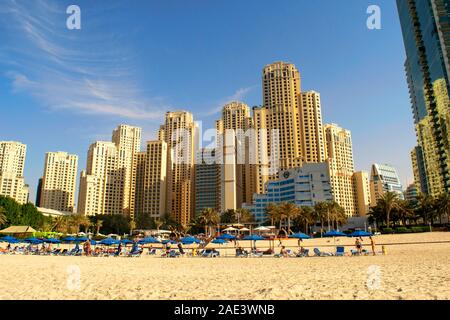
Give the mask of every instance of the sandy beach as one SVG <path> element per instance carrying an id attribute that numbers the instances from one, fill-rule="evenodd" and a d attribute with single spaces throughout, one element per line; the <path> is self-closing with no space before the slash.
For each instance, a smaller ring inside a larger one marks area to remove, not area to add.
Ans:
<path id="1" fill-rule="evenodd" d="M 425 233 L 427 234 L 385 235 L 376 237 L 377 251 L 381 251 L 381 244 L 385 244 L 387 255 L 365 256 L 290 258 L 236 258 L 232 257 L 210 258 L 163 258 L 145 255 L 139 258 L 115 258 L 0 255 L 0 267 L 2 274 L 0 285 L 0 299 L 222 299 L 439 299 L 450 299 L 450 233 Z M 348 245 L 346 252 L 353 248 L 354 240 L 348 238 L 304 240 L 303 245 L 308 248 L 320 247 L 324 251 L 333 251 L 335 242 L 340 245 Z M 297 240 L 287 240 L 282 245 L 297 246 Z M 221 250 L 222 256 L 233 254 L 234 250 L 230 249 Z M 258 248 L 268 247 L 268 243 L 257 242 Z M 275 251 L 280 250 L 276 240 Z M 370 244 L 366 238 L 364 244 Z"/>

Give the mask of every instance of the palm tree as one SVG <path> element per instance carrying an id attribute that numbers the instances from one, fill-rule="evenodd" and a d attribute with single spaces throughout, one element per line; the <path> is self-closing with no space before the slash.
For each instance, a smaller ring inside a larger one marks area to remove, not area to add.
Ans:
<path id="1" fill-rule="evenodd" d="M 425 194 L 419 194 L 417 203 L 416 211 L 418 215 L 422 218 L 424 223 L 430 222 L 429 223 L 433 224 L 434 216 L 436 212 L 435 201 L 432 196 Z"/>
<path id="2" fill-rule="evenodd" d="M 242 208 L 240 208 L 236 210 L 235 209 L 234 213 L 237 222 L 240 223 L 247 223 L 254 222 L 254 217 L 250 211 L 246 209 Z"/>
<path id="3" fill-rule="evenodd" d="M 133 231 L 136 227 L 136 223 L 134 219 L 131 219 L 129 224 L 130 226 L 130 235 L 134 234 L 133 233 Z"/>
<path id="4" fill-rule="evenodd" d="M 164 224 L 164 223 L 160 218 L 156 218 L 154 221 L 155 226 L 158 232 L 159 232 L 159 230 Z"/>
<path id="5" fill-rule="evenodd" d="M 0 208 L 0 226 L 3 226 L 7 221 L 6 212 L 5 208 L 1 207 Z"/>
<path id="6" fill-rule="evenodd" d="M 287 221 L 287 233 L 291 233 L 291 219 L 295 219 L 300 213 L 300 208 L 296 205 L 292 203 L 284 203 L 280 205 L 280 209 L 284 216 L 286 217 Z"/>
<path id="7" fill-rule="evenodd" d="M 266 211 L 267 217 L 268 215 L 271 220 L 271 225 L 273 226 L 279 221 L 280 217 L 280 212 L 279 208 L 276 204 L 272 203 L 269 203 L 266 208 Z"/>
<path id="8" fill-rule="evenodd" d="M 327 202 L 319 202 L 315 204 L 314 209 L 314 217 L 316 221 L 320 221 L 321 225 L 321 232 L 323 231 L 324 227 L 324 221 L 328 216 L 329 212 L 328 210 L 328 206 Z"/>
<path id="9" fill-rule="evenodd" d="M 337 202 L 333 201 L 326 204 L 327 210 L 327 214 L 329 214 L 332 224 L 333 230 L 336 226 L 336 230 L 340 225 L 344 225 L 346 222 L 347 224 L 347 219 L 348 219 L 344 208 L 340 206 Z"/>
<path id="10" fill-rule="evenodd" d="M 103 225 L 103 220 L 97 220 L 95 223 L 96 231 L 96 235 L 98 235 L 100 231 L 100 229 Z"/>
<path id="11" fill-rule="evenodd" d="M 435 207 L 437 215 L 439 216 L 440 224 L 442 224 L 442 216 L 447 216 L 447 221 L 449 220 L 450 210 L 450 195 L 447 193 L 442 193 L 435 201 Z"/>
<path id="12" fill-rule="evenodd" d="M 211 235 L 211 227 L 220 223 L 220 217 L 216 210 L 212 208 L 206 208 L 201 211 L 201 212 L 198 218 L 199 223 L 205 228 L 205 234 Z"/>
<path id="13" fill-rule="evenodd" d="M 294 219 L 297 225 L 300 229 L 300 226 L 304 226 L 304 230 L 307 235 L 309 232 L 309 226 L 313 224 L 314 224 L 315 221 L 313 212 L 313 208 L 305 206 L 299 208 L 299 215 Z"/>
<path id="14" fill-rule="evenodd" d="M 386 221 L 386 225 L 388 229 L 390 226 L 391 214 L 394 209 L 398 209 L 399 207 L 398 202 L 399 198 L 397 193 L 392 192 L 388 191 L 382 195 L 382 197 L 377 200 L 377 205 L 380 205 L 384 214 Z"/>

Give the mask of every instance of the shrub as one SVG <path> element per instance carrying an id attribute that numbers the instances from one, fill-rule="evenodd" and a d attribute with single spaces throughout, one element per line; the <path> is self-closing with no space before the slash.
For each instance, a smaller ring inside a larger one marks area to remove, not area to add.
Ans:
<path id="1" fill-rule="evenodd" d="M 384 234 L 392 234 L 394 233 L 394 229 L 390 228 L 383 228 L 381 232 Z"/>
<path id="2" fill-rule="evenodd" d="M 397 228 L 396 228 L 395 232 L 400 234 L 403 233 L 410 233 L 411 231 L 411 230 L 405 227 L 399 227 Z"/>
<path id="3" fill-rule="evenodd" d="M 416 227 L 411 227 L 411 231 L 414 233 L 416 233 L 427 232 L 422 229 L 424 229 L 423 227 L 419 227 L 415 226 Z"/>

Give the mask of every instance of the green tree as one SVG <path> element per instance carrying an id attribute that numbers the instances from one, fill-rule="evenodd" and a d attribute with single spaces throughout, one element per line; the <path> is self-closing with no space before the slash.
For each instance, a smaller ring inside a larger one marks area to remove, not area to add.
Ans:
<path id="1" fill-rule="evenodd" d="M 304 232 L 308 234 L 309 232 L 309 226 L 315 223 L 314 215 L 314 211 L 312 207 L 305 206 L 301 207 L 300 207 L 300 211 L 298 216 L 294 219 L 294 224 L 300 231 L 303 227 Z"/>
<path id="2" fill-rule="evenodd" d="M 280 213 L 279 206 L 273 203 L 269 203 L 266 208 L 266 214 L 270 220 L 272 226 L 276 226 L 274 225 L 279 222 L 281 217 Z"/>
<path id="3" fill-rule="evenodd" d="M 211 227 L 219 224 L 220 220 L 220 218 L 216 210 L 212 208 L 206 208 L 201 211 L 201 212 L 198 218 L 199 223 L 205 228 L 205 234 L 210 235 L 211 235 Z"/>
<path id="4" fill-rule="evenodd" d="M 6 212 L 5 208 L 1 207 L 0 208 L 0 226 L 3 226 L 7 221 Z"/>
<path id="5" fill-rule="evenodd" d="M 318 221 L 320 221 L 321 225 L 321 232 L 323 231 L 324 227 L 324 221 L 329 218 L 328 217 L 329 212 L 328 210 L 328 206 L 327 202 L 319 202 L 315 204 L 314 209 L 313 215 L 315 220 Z"/>
<path id="6" fill-rule="evenodd" d="M 285 202 L 287 203 L 282 203 L 280 206 L 280 212 L 281 210 L 283 216 L 287 221 L 287 229 L 286 234 L 292 233 L 291 227 L 291 223 L 292 219 L 294 219 L 299 215 L 301 211 L 299 207 L 293 203 L 289 203 Z"/>
<path id="7" fill-rule="evenodd" d="M 377 206 L 379 206 L 384 216 L 386 224 L 386 227 L 389 228 L 390 226 L 391 218 L 391 214 L 394 210 L 399 209 L 399 202 L 398 204 L 399 199 L 398 194 L 393 192 L 388 191 L 383 194 L 382 197 L 377 200 Z"/>
<path id="8" fill-rule="evenodd" d="M 439 216 L 440 224 L 442 224 L 442 217 L 445 216 L 447 217 L 447 221 L 449 221 L 450 209 L 450 195 L 447 193 L 442 193 L 435 201 L 435 205 L 434 205 L 437 215 Z"/>
<path id="9" fill-rule="evenodd" d="M 429 195 L 420 193 L 417 198 L 417 205 L 415 210 L 418 216 L 422 218 L 424 224 L 429 223 L 433 224 L 434 217 L 436 213 L 436 210 L 435 201 L 433 197 Z"/>

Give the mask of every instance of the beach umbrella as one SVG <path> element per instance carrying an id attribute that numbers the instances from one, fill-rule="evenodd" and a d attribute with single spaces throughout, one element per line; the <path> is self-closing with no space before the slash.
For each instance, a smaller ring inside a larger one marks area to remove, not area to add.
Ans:
<path id="1" fill-rule="evenodd" d="M 118 244 L 121 242 L 112 238 L 107 238 L 102 240 L 101 241 L 97 243 L 99 244 L 106 245 L 108 246 Z"/>
<path id="2" fill-rule="evenodd" d="M 81 238 L 77 238 L 73 241 L 78 242 L 85 242 L 89 239 L 86 237 L 79 237 Z"/>
<path id="3" fill-rule="evenodd" d="M 169 239 L 170 240 L 164 240 L 163 239 L 162 244 L 168 244 L 168 243 L 172 244 L 176 244 L 177 242 L 173 240 Z"/>
<path id="4" fill-rule="evenodd" d="M 23 242 L 34 244 L 39 244 L 43 242 L 42 240 L 32 237 L 30 238 L 24 239 Z"/>
<path id="5" fill-rule="evenodd" d="M 20 241 L 14 237 L 10 236 L 6 236 L 2 238 L 0 238 L 0 241 L 2 241 L 10 243 L 17 243 Z"/>
<path id="6" fill-rule="evenodd" d="M 214 239 L 211 243 L 218 244 L 226 244 L 227 242 L 226 240 L 218 238 Z"/>
<path id="7" fill-rule="evenodd" d="M 288 236 L 289 238 L 304 239 L 308 239 L 311 237 L 303 233 L 299 232 L 300 233 L 296 233 Z"/>
<path id="8" fill-rule="evenodd" d="M 266 227 L 262 226 L 255 228 L 254 231 L 270 231 L 270 229 Z"/>
<path id="9" fill-rule="evenodd" d="M 372 236 L 372 234 L 361 230 L 358 230 L 348 235 L 348 237 L 367 237 Z"/>
<path id="10" fill-rule="evenodd" d="M 347 235 L 345 233 L 333 230 L 328 232 L 324 234 L 323 233 L 323 237 L 346 237 Z"/>
<path id="11" fill-rule="evenodd" d="M 233 240 L 236 239 L 236 236 L 229 234 L 223 234 L 219 236 L 218 235 L 217 239 L 229 240 Z"/>
<path id="12" fill-rule="evenodd" d="M 43 239 L 43 242 L 48 243 L 54 244 L 58 244 L 62 242 L 61 241 L 57 239 L 53 238 L 46 238 L 48 239 Z"/>
<path id="13" fill-rule="evenodd" d="M 198 243 L 196 244 L 200 243 L 200 240 L 194 237 L 184 237 L 180 239 L 183 244 L 189 244 Z"/>
<path id="14" fill-rule="evenodd" d="M 71 242 L 76 241 L 76 238 L 75 237 L 69 236 L 70 237 L 63 238 L 62 241 L 67 242 Z"/>
<path id="15" fill-rule="evenodd" d="M 153 237 L 146 237 L 146 238 L 139 240 L 138 243 L 141 244 L 155 243 L 159 243 L 161 242 L 157 239 Z"/>
<path id="16" fill-rule="evenodd" d="M 127 245 L 128 244 L 132 244 L 133 242 L 133 241 L 128 239 L 124 239 L 120 241 L 121 243 Z"/>
<path id="17" fill-rule="evenodd" d="M 257 235 L 250 235 L 246 236 L 242 239 L 245 240 L 253 240 L 251 241 L 265 240 L 265 238 L 261 236 Z"/>
<path id="18" fill-rule="evenodd" d="M 90 240 L 91 245 L 96 245 L 97 243 L 98 242 L 94 240 Z"/>
<path id="19" fill-rule="evenodd" d="M 224 231 L 236 231 L 240 229 L 238 229 L 233 227 L 229 227 L 223 230 Z"/>
<path id="20" fill-rule="evenodd" d="M 250 231 L 250 229 L 244 227 L 244 228 L 239 229 L 239 231 Z"/>

